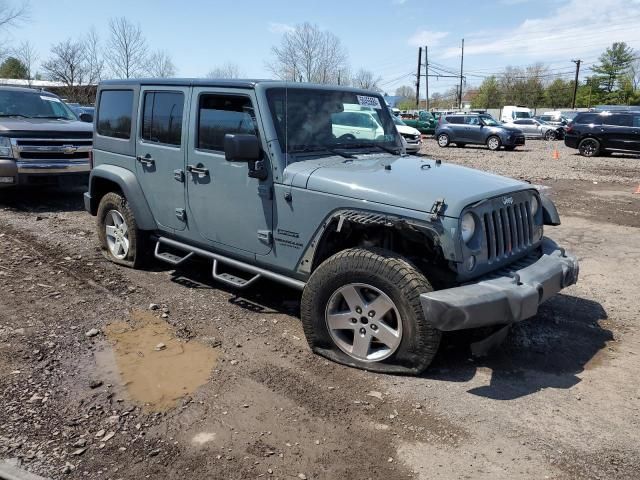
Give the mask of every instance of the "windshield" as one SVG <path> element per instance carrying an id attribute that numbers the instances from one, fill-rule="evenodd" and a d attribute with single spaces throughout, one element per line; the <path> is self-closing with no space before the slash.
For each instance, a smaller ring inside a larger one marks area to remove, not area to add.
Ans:
<path id="1" fill-rule="evenodd" d="M 38 92 L 32 92 L 8 90 L 0 90 L 0 117 L 9 117 L 13 116 L 25 118 L 57 118 L 71 120 L 77 120 L 76 115 L 57 97 Z"/>
<path id="2" fill-rule="evenodd" d="M 274 88 L 266 91 L 273 120 L 281 147 L 286 152 L 292 154 L 304 152 L 330 152 L 337 150 L 372 148 L 383 150 L 400 149 L 392 118 L 383 102 L 376 96 L 366 96 L 347 91 L 299 88 Z"/>
<path id="3" fill-rule="evenodd" d="M 526 119 L 531 118 L 530 112 L 522 111 L 518 111 L 514 112 L 515 119 Z"/>
<path id="4" fill-rule="evenodd" d="M 406 126 L 406 124 L 399 118 L 395 116 L 392 116 L 392 119 L 395 124 L 401 126 Z"/>
<path id="5" fill-rule="evenodd" d="M 486 126 L 500 126 L 501 124 L 492 117 L 488 115 L 481 115 L 480 118 Z"/>

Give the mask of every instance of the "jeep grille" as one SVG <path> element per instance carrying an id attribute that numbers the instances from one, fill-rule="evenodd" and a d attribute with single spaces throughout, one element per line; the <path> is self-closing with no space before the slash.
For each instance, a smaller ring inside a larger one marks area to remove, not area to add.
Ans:
<path id="1" fill-rule="evenodd" d="M 511 205 L 507 205 L 484 213 L 482 222 L 488 253 L 488 262 L 499 260 L 528 249 L 533 243 L 533 220 L 530 209 L 530 204 L 528 200 L 517 201 Z"/>

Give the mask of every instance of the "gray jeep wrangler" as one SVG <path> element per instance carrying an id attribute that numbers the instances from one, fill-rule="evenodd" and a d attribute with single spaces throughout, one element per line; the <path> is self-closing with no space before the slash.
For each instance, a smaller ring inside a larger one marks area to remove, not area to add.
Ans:
<path id="1" fill-rule="evenodd" d="M 99 239 L 106 256 L 117 264 L 140 267 L 148 253 L 176 267 L 194 256 L 212 260 L 212 275 L 218 281 L 236 288 L 247 287 L 262 278 L 302 290 L 301 318 L 311 350 L 343 364 L 375 371 L 418 374 L 428 366 L 436 354 L 443 331 L 508 325 L 536 315 L 539 304 L 577 280 L 578 261 L 543 235 L 543 226 L 560 224 L 554 204 L 530 184 L 430 159 L 404 155 L 401 138 L 381 95 L 357 89 L 270 81 L 192 80 L 117 80 L 99 85 L 94 138 L 94 165 L 85 199 L 86 209 L 97 218 Z M 372 120 L 360 126 L 349 117 L 356 111 L 366 110 Z"/>

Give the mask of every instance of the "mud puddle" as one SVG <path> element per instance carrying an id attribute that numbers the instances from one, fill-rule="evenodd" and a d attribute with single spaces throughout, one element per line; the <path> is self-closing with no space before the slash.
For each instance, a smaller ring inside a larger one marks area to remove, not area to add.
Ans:
<path id="1" fill-rule="evenodd" d="M 132 311 L 132 322 L 118 322 L 108 325 L 104 330 L 110 347 L 96 354 L 96 361 L 101 372 L 112 380 L 114 385 L 121 387 L 123 396 L 144 406 L 146 411 L 164 411 L 176 406 L 179 399 L 191 394 L 199 387 L 207 382 L 219 356 L 219 350 L 194 341 L 186 342 L 176 338 L 170 326 L 164 321 L 145 311 Z"/>

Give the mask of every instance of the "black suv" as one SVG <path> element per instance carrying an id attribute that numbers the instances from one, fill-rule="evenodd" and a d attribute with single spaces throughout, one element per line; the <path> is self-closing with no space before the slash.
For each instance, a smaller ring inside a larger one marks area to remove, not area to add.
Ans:
<path id="1" fill-rule="evenodd" d="M 571 148 L 577 148 L 582 156 L 591 157 L 612 152 L 635 153 L 640 152 L 640 111 L 631 111 L 629 112 L 588 112 L 578 114 L 566 129 L 565 138 L 565 145 Z"/>

